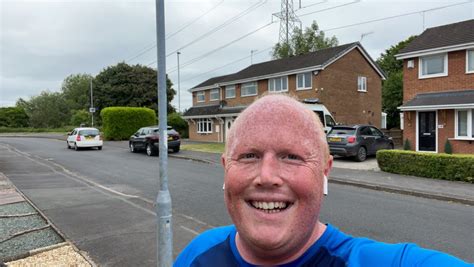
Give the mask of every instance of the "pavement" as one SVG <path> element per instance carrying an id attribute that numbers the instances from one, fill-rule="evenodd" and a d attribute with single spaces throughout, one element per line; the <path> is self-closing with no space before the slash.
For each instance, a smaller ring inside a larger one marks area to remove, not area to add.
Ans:
<path id="1" fill-rule="evenodd" d="M 354 162 L 348 159 L 342 158 L 335 158 L 332 171 L 329 176 L 329 184 L 333 183 L 344 184 L 359 187 L 416 196 L 425 198 L 456 202 L 474 206 L 474 184 L 462 182 L 431 179 L 418 177 L 394 174 L 381 171 L 378 167 L 376 159 L 372 157 L 363 162 Z M 212 153 L 182 150 L 177 153 L 170 153 L 168 157 L 186 160 L 191 160 L 219 166 L 221 154 L 217 153 Z M 51 138 L 65 140 L 64 134 L 46 134 L 0 134 L 1 137 L 10 136 L 38 137 Z M 6 202 L 13 203 L 24 201 L 24 197 L 20 192 L 16 194 L 10 190 L 16 188 L 8 186 L 9 194 L 5 199 Z M 116 141 L 114 142 L 105 142 L 104 147 L 113 146 L 128 149 L 128 141 Z M 183 139 L 183 144 L 194 143 Z M 60 243 L 60 240 L 55 243 Z"/>

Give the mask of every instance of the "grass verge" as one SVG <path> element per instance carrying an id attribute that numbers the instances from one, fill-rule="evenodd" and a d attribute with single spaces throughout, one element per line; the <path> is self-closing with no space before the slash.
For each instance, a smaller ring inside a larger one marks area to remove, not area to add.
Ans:
<path id="1" fill-rule="evenodd" d="M 224 152 L 225 144 L 221 143 L 208 143 L 204 144 L 191 144 L 181 145 L 181 149 L 184 150 L 197 151 L 201 152 L 218 153 L 222 153 Z"/>

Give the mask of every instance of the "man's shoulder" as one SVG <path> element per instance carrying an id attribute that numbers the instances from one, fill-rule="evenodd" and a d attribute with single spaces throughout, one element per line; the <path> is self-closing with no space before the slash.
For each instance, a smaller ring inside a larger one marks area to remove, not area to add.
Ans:
<path id="1" fill-rule="evenodd" d="M 229 225 L 231 226 L 218 227 L 204 232 L 199 235 L 186 246 L 186 247 L 180 254 L 175 262 L 174 266 L 190 266 L 195 259 L 204 254 L 213 248 L 225 242 L 230 235 L 235 233 L 236 229 L 234 225 Z"/>

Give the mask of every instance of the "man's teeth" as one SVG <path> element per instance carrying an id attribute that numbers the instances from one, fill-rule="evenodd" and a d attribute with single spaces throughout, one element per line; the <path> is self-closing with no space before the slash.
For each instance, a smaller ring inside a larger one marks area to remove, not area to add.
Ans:
<path id="1" fill-rule="evenodd" d="M 279 211 L 280 209 L 284 209 L 287 207 L 287 203 L 283 202 L 268 202 L 252 201 L 252 206 L 256 207 L 254 208 L 262 209 L 268 211 Z"/>

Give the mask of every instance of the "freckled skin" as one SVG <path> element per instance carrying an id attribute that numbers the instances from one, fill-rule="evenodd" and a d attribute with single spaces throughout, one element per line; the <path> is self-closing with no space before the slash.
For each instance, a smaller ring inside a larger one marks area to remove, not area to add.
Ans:
<path id="1" fill-rule="evenodd" d="M 302 255 L 324 232 L 325 226 L 318 221 L 322 198 L 323 176 L 328 175 L 332 164 L 332 159 L 329 155 L 324 133 L 314 113 L 307 111 L 303 104 L 285 95 L 268 95 L 256 101 L 239 116 L 229 133 L 226 151 L 222 158 L 225 171 L 225 200 L 228 211 L 238 231 L 236 241 L 238 250 L 247 261 L 259 265 L 274 265 L 292 261 Z M 254 208 L 248 203 L 252 201 L 281 201 L 292 203 L 287 209 L 279 213 L 268 214 Z"/>

